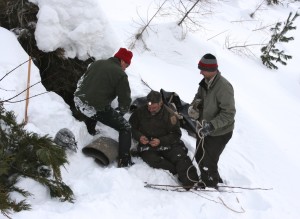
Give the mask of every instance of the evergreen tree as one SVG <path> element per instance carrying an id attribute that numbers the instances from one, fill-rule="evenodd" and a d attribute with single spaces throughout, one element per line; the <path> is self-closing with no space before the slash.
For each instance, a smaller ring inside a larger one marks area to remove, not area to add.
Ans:
<path id="1" fill-rule="evenodd" d="M 288 42 L 295 39 L 292 37 L 286 37 L 285 34 L 290 30 L 297 29 L 295 28 L 297 27 L 293 26 L 293 22 L 299 15 L 300 14 L 296 13 L 295 14 L 291 20 L 290 20 L 292 13 L 290 13 L 286 22 L 285 21 L 284 26 L 281 30 L 280 28 L 282 24 L 281 22 L 276 22 L 275 27 L 270 29 L 273 33 L 271 37 L 271 39 L 267 45 L 261 48 L 262 53 L 261 58 L 262 61 L 264 65 L 271 69 L 278 69 L 278 67 L 272 62 L 274 61 L 278 62 L 286 66 L 286 62 L 283 60 L 287 60 L 292 58 L 292 56 L 284 54 L 284 51 L 280 50 L 275 47 L 276 43 L 281 42 Z"/>
<path id="2" fill-rule="evenodd" d="M 24 130 L 24 124 L 17 124 L 14 113 L 10 111 L 6 111 L 0 102 L 0 210 L 2 214 L 6 216 L 13 211 L 30 210 L 30 205 L 26 203 L 26 197 L 30 196 L 30 193 L 16 186 L 16 184 L 21 177 L 30 178 L 49 188 L 51 198 L 52 197 L 57 197 L 62 201 L 73 202 L 73 192 L 62 180 L 60 167 L 67 163 L 68 163 L 65 150 L 54 143 L 50 137 L 46 136 L 38 136 L 37 134 Z M 10 193 L 16 192 L 24 196 L 25 199 L 19 202 L 11 199 Z"/>

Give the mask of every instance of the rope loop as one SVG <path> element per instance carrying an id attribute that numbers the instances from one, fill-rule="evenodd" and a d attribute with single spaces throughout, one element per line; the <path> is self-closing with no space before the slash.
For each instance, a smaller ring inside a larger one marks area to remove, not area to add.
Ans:
<path id="1" fill-rule="evenodd" d="M 198 163 L 197 164 L 199 168 L 200 166 L 200 164 L 203 159 L 205 154 L 204 143 L 204 137 L 201 133 L 202 127 L 203 129 L 204 120 L 201 121 L 201 122 L 197 120 L 196 123 L 196 133 L 200 140 L 199 141 L 197 145 L 196 144 L 196 149 L 193 156 L 192 161 L 193 162 L 198 151 L 200 147 L 203 151 L 202 156 Z M 189 171 L 193 166 L 192 164 L 187 170 L 186 175 L 187 173 L 187 178 L 191 181 L 195 183 L 196 186 L 198 183 L 202 183 L 206 188 L 206 185 L 200 178 L 199 181 L 192 180 L 189 176 Z"/>

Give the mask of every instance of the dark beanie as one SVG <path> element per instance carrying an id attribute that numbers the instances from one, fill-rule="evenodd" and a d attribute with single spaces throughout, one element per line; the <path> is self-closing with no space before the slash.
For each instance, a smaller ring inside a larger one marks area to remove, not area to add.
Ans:
<path id="1" fill-rule="evenodd" d="M 118 52 L 113 56 L 122 60 L 129 65 L 130 65 L 132 57 L 133 57 L 133 53 L 130 51 L 124 48 L 120 48 Z"/>
<path id="2" fill-rule="evenodd" d="M 150 105 L 154 103 L 159 103 L 162 99 L 161 93 L 157 91 L 153 91 L 153 90 L 147 95 L 146 99 L 147 97 L 147 101 L 148 105 Z"/>
<path id="3" fill-rule="evenodd" d="M 207 53 L 209 54 L 205 54 L 201 59 L 198 64 L 198 68 L 201 70 L 205 71 L 212 72 L 216 71 L 218 68 L 217 60 L 215 56 L 211 54 Z"/>

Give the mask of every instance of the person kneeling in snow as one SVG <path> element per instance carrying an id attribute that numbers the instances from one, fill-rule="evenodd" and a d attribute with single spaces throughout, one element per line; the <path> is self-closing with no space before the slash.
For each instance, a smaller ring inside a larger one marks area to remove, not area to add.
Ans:
<path id="1" fill-rule="evenodd" d="M 125 72 L 125 70 L 130 64 L 133 56 L 132 52 L 124 48 L 120 48 L 118 52 L 111 58 L 104 60 L 98 60 L 91 64 L 91 65 L 79 81 L 74 96 L 74 101 L 77 108 L 85 115 L 92 120 L 101 122 L 102 123 L 113 128 L 119 132 L 119 156 L 118 167 L 125 167 L 133 165 L 129 151 L 131 146 L 131 127 L 130 125 L 123 116 L 128 110 L 131 102 L 131 91 L 129 86 L 128 77 Z M 111 102 L 118 96 L 119 107 L 118 105 L 119 111 L 116 110 L 111 107 Z"/>
<path id="2" fill-rule="evenodd" d="M 191 160 L 187 154 L 187 149 L 182 141 L 180 140 L 181 134 L 180 126 L 178 118 L 170 108 L 163 104 L 162 97 L 160 93 L 156 91 L 151 91 L 147 96 L 147 104 L 136 109 L 132 114 L 129 120 L 132 127 L 132 132 L 133 138 L 139 142 L 138 149 L 139 154 L 144 161 L 153 168 L 159 168 L 167 170 L 174 174 L 178 174 L 179 181 L 185 186 L 192 186 L 199 181 L 197 171 Z"/>

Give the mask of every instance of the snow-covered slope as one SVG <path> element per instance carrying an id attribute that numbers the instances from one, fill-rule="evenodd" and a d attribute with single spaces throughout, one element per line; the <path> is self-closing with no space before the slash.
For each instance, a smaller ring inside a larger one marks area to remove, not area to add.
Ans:
<path id="1" fill-rule="evenodd" d="M 134 55 L 131 66 L 127 69 L 133 98 L 146 95 L 150 89 L 141 82 L 146 81 L 150 87 L 156 90 L 163 88 L 168 91 L 176 91 L 185 102 L 190 102 L 194 96 L 201 78 L 196 65 L 203 54 L 210 52 L 216 55 L 221 72 L 234 86 L 237 112 L 235 133 L 223 153 L 219 163 L 220 173 L 229 185 L 256 188 L 272 188 L 272 190 L 253 190 L 229 189 L 235 193 L 201 192 L 186 192 L 182 193 L 161 191 L 144 188 L 144 182 L 175 185 L 177 181 L 167 172 L 150 168 L 140 158 L 134 158 L 135 165 L 127 169 L 117 169 L 115 163 L 103 168 L 81 153 L 81 148 L 94 139 L 88 134 L 84 124 L 73 119 L 69 108 L 60 97 L 53 93 L 48 93 L 31 99 L 29 105 L 29 122 L 26 129 L 42 134 L 48 134 L 53 137 L 59 129 L 65 127 L 71 129 L 76 137 L 79 149 L 77 153 L 67 152 L 70 164 L 63 170 L 63 179 L 75 192 L 76 203 L 62 203 L 55 199 L 51 199 L 46 189 L 34 181 L 23 179 L 19 182 L 20 186 L 35 194 L 27 200 L 32 206 L 32 211 L 25 211 L 11 215 L 15 219 L 62 218 L 66 219 L 93 218 L 186 218 L 203 219 L 222 218 L 226 219 L 243 218 L 249 219 L 258 218 L 298 218 L 300 214 L 298 199 L 299 192 L 298 186 L 300 164 L 298 160 L 300 120 L 300 74 L 298 69 L 300 37 L 299 28 L 289 34 L 296 39 L 280 47 L 293 56 L 286 66 L 279 66 L 279 70 L 273 71 L 263 66 L 259 59 L 259 47 L 250 47 L 254 56 L 246 56 L 224 48 L 230 38 L 232 43 L 242 44 L 267 43 L 270 37 L 269 29 L 255 30 L 261 27 L 285 20 L 290 11 L 295 12 L 300 6 L 299 2 L 269 7 L 265 6 L 257 12 L 253 20 L 249 16 L 261 1 L 215 1 L 206 8 L 212 11 L 201 18 L 201 27 L 197 32 L 187 33 L 177 26 L 174 18 L 162 17 L 154 19 L 151 27 L 143 37 L 145 44 L 149 50 L 144 49 L 143 44 L 139 42 L 133 50 Z M 68 50 L 70 57 L 77 55 L 83 57 L 87 54 L 103 57 L 111 56 L 121 46 L 128 47 L 132 41 L 133 34 L 137 31 L 139 18 L 137 11 L 143 19 L 149 19 L 156 11 L 154 2 L 133 0 L 125 1 L 82 0 L 75 3 L 68 0 L 31 0 L 39 5 L 40 9 L 36 37 L 40 47 L 50 51 L 60 46 Z M 0 27 L 1 42 L 0 67 L 1 78 L 12 69 L 28 59 L 28 55 L 22 49 L 13 35 Z M 0 81 L 0 98 L 8 98 L 25 89 L 27 77 L 27 63 Z M 19 121 L 23 121 L 25 102 L 5 105 L 6 109 L 15 110 Z M 182 138 L 190 150 L 189 154 L 192 158 L 196 141 L 183 130 Z M 101 134 L 117 139 L 117 132 L 100 124 Z M 38 69 L 33 65 L 31 83 L 40 81 Z M 40 84 L 32 87 L 31 95 L 44 92 L 45 88 Z M 12 194 L 18 200 L 23 198 Z M 296 20 L 295 25 L 299 26 L 300 22 Z"/>

